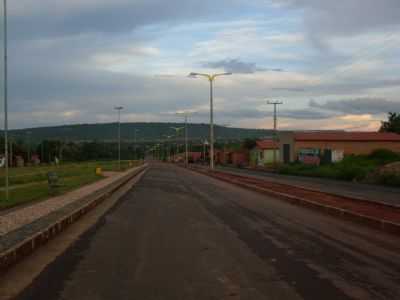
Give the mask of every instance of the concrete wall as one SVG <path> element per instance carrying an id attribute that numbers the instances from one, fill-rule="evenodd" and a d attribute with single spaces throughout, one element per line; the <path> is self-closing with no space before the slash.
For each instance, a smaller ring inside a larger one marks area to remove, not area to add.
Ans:
<path id="1" fill-rule="evenodd" d="M 270 164 L 274 162 L 274 150 L 276 154 L 276 161 L 279 162 L 281 161 L 280 156 L 280 152 L 279 150 L 267 149 L 269 150 L 264 150 L 264 157 L 263 164 Z"/>
<path id="2" fill-rule="evenodd" d="M 278 132 L 279 147 L 280 147 L 279 151 L 281 155 L 279 161 L 282 162 L 283 162 L 284 156 L 284 144 L 289 144 L 290 146 L 290 161 L 292 162 L 296 160 L 296 154 L 294 144 L 295 144 L 294 139 L 294 132 L 288 132 L 282 131 Z"/>
<path id="3" fill-rule="evenodd" d="M 277 162 L 280 162 L 280 152 L 277 148 L 276 150 L 270 149 L 266 149 L 262 150 L 257 148 L 250 152 L 250 165 L 253 166 L 265 166 L 265 165 L 273 163 L 274 157 L 274 150 L 276 153 L 276 158 Z"/>

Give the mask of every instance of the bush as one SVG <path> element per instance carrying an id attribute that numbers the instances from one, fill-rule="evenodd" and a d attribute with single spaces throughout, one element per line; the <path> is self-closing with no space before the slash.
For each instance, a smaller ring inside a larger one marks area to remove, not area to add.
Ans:
<path id="1" fill-rule="evenodd" d="M 376 160 L 369 159 L 367 156 L 363 156 L 348 156 L 343 159 L 343 161 L 333 164 L 327 164 L 319 166 L 310 165 L 306 165 L 301 163 L 296 163 L 283 166 L 278 170 L 282 174 L 289 174 L 293 175 L 317 177 L 328 178 L 351 181 L 357 180 L 358 181 L 363 180 L 367 175 L 369 173 L 376 169 L 379 164 Z"/>
<path id="2" fill-rule="evenodd" d="M 372 152 L 368 157 L 368 158 L 376 161 L 380 164 L 386 164 L 397 161 L 400 161 L 400 154 L 394 152 L 386 149 L 380 149 Z"/>
<path id="3" fill-rule="evenodd" d="M 371 183 L 376 183 L 393 186 L 400 186 L 400 175 L 392 174 L 385 174 L 381 175 L 376 171 L 382 166 L 396 161 L 400 161 L 400 155 L 389 150 L 383 149 L 375 151 L 369 155 L 355 155 L 347 156 L 340 162 L 332 164 L 327 164 L 319 166 L 310 165 L 306 165 L 299 162 L 280 166 L 278 172 L 282 174 L 304 176 L 327 178 L 350 181 L 368 181 Z M 370 175 L 375 174 L 374 177 Z"/>
<path id="4" fill-rule="evenodd" d="M 400 187 L 400 176 L 395 174 L 383 174 L 378 177 L 378 183 L 391 186 Z"/>

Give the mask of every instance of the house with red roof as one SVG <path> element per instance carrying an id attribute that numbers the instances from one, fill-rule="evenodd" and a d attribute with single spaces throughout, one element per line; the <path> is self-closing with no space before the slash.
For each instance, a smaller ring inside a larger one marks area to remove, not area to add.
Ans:
<path id="1" fill-rule="evenodd" d="M 281 162 L 287 163 L 299 160 L 313 161 L 309 157 L 319 157 L 325 161 L 331 162 L 340 161 L 345 155 L 366 155 L 371 153 L 375 150 L 381 149 L 385 149 L 400 153 L 400 135 L 395 133 L 366 132 L 322 131 L 310 131 L 308 132 L 279 132 L 278 135 L 280 153 L 282 153 Z"/>
<path id="2" fill-rule="evenodd" d="M 256 141 L 256 146 L 251 150 L 250 155 L 250 162 L 252 166 L 265 166 L 274 162 L 274 151 L 275 153 L 275 157 L 276 161 L 280 161 L 280 158 L 279 143 L 271 139 L 263 139 L 265 140 L 260 140 Z"/>

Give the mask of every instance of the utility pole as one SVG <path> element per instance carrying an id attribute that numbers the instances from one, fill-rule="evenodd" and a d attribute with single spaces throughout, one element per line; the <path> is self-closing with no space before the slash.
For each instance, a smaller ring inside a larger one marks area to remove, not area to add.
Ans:
<path id="1" fill-rule="evenodd" d="M 277 129 L 277 106 L 283 104 L 283 102 L 279 101 L 267 101 L 268 106 L 269 105 L 273 105 L 274 107 L 274 125 L 273 142 L 276 144 L 278 142 Z M 274 168 L 276 168 L 277 159 L 276 154 L 276 150 L 274 147 L 273 156 L 273 160 Z"/>
<path id="2" fill-rule="evenodd" d="M 118 111 L 118 167 L 120 171 L 121 169 L 121 134 L 120 117 L 121 111 L 123 108 L 122 106 L 118 106 L 113 108 Z"/>
<path id="3" fill-rule="evenodd" d="M 4 33 L 3 31 L 4 41 L 4 73 L 4 138 L 5 146 L 4 150 L 5 160 L 5 200 L 8 201 L 9 199 L 9 174 L 8 141 L 8 56 L 8 30 L 7 25 L 8 27 L 7 12 L 7 0 L 3 0 L 3 13 L 4 27 L 3 25 Z"/>

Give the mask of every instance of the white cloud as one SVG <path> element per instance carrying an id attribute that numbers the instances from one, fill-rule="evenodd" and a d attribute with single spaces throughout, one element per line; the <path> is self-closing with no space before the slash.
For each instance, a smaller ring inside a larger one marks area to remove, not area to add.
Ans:
<path id="1" fill-rule="evenodd" d="M 144 59 L 153 59 L 161 55 L 161 50 L 155 47 L 145 46 L 133 46 L 128 48 L 120 49 L 112 49 L 113 51 L 102 53 L 97 53 L 92 55 L 91 59 L 96 66 L 107 69 L 114 70 L 118 70 L 127 66 L 127 65 L 136 63 Z"/>

